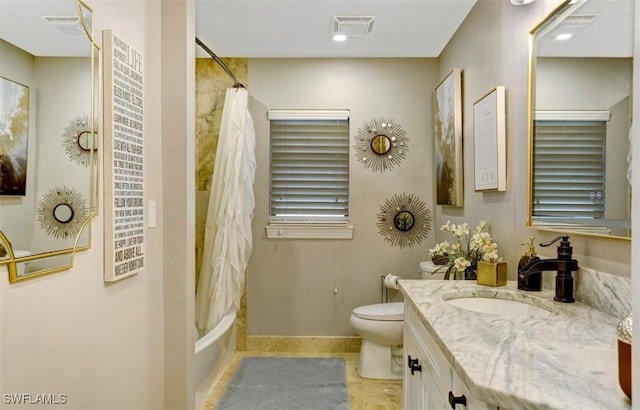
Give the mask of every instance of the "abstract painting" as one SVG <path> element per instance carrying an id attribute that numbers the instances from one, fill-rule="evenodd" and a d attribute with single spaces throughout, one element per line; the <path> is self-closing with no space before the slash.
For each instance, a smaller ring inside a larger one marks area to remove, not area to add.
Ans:
<path id="1" fill-rule="evenodd" d="M 463 205 L 463 173 L 462 150 L 462 100 L 461 69 L 454 69 L 435 89 L 434 105 L 436 174 L 437 194 L 437 205 L 451 205 L 459 207 Z"/>
<path id="2" fill-rule="evenodd" d="M 29 119 L 29 88 L 23 85 L 4 78 L 0 76 L 0 195 L 25 195 L 26 188 L 28 131 Z"/>

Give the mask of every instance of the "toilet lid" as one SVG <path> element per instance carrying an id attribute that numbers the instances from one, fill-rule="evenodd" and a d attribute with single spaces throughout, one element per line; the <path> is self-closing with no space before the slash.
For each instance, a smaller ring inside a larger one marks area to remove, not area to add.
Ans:
<path id="1" fill-rule="evenodd" d="M 395 302 L 391 303 L 376 304 L 361 306 L 353 309 L 353 315 L 361 319 L 395 321 L 402 321 L 404 318 L 404 302 Z"/>

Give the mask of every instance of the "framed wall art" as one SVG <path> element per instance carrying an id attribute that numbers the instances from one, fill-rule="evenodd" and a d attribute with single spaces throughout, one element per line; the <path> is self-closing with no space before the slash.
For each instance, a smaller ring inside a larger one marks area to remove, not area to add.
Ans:
<path id="1" fill-rule="evenodd" d="M 434 96 L 435 148 L 437 201 L 437 205 L 451 205 L 459 207 L 463 206 L 463 169 L 462 146 L 462 71 L 457 68 L 452 70 L 436 88 Z"/>
<path id="2" fill-rule="evenodd" d="M 506 191 L 506 148 L 505 115 L 505 86 L 498 86 L 473 104 L 474 164 L 475 191 Z"/>
<path id="3" fill-rule="evenodd" d="M 143 55 L 110 30 L 104 30 L 103 34 L 104 78 L 104 138 L 103 143 L 105 224 L 104 233 L 104 267 L 104 281 L 113 282 L 143 271 L 145 266 L 145 195 L 144 184 L 145 180 L 144 151 L 144 90 Z"/>
<path id="4" fill-rule="evenodd" d="M 0 77 L 0 195 L 11 195 L 24 196 L 26 192 L 27 164 L 27 154 L 29 127 L 29 87 L 2 77 Z"/>

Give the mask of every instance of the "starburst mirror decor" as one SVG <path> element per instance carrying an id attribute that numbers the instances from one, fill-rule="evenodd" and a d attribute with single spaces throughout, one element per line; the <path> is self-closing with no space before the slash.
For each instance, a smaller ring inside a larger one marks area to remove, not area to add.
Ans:
<path id="1" fill-rule="evenodd" d="M 423 238 L 427 237 L 431 229 L 432 219 L 430 211 L 426 206 L 425 202 L 413 195 L 404 193 L 400 195 L 395 195 L 391 198 L 387 199 L 384 204 L 380 207 L 380 211 L 377 216 L 379 232 L 387 242 L 389 242 L 394 246 L 399 246 L 400 248 L 411 247 L 420 243 Z"/>
<path id="2" fill-rule="evenodd" d="M 57 187 L 48 191 L 39 202 L 37 208 L 38 216 L 38 220 L 42 229 L 49 235 L 53 236 L 58 239 L 66 239 L 75 237 L 88 216 L 88 210 L 85 200 L 80 193 L 72 188 L 64 187 Z"/>
<path id="3" fill-rule="evenodd" d="M 381 117 L 382 118 L 375 118 L 365 123 L 358 131 L 356 138 L 355 150 L 358 161 L 364 164 L 365 168 L 370 168 L 374 171 L 379 171 L 381 172 L 389 170 L 400 164 L 405 157 L 408 149 L 408 139 L 405 131 L 397 121 Z"/>
<path id="4" fill-rule="evenodd" d="M 97 120 L 92 130 L 89 118 L 87 115 L 77 117 L 68 124 L 62 136 L 63 140 L 63 145 L 65 152 L 71 160 L 80 165 L 87 167 L 89 163 L 89 152 L 97 150 Z"/>

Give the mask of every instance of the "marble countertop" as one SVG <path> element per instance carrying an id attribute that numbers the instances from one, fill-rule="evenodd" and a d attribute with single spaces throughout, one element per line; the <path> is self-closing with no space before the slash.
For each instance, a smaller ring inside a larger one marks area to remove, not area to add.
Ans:
<path id="1" fill-rule="evenodd" d="M 508 282 L 507 286 L 493 287 L 478 285 L 475 281 L 415 280 L 399 280 L 399 286 L 407 303 L 415 307 L 421 320 L 457 373 L 475 398 L 494 405 L 511 409 L 631 409 L 631 402 L 623 393 L 618 382 L 617 334 L 616 330 L 619 320 L 581 303 L 562 303 L 553 301 L 554 292 L 527 292 L 516 290 L 516 282 Z M 475 312 L 446 303 L 442 296 L 452 291 L 501 298 L 527 297 L 530 303 L 553 309 L 551 315 L 545 318 L 515 318 L 509 316 Z"/>

